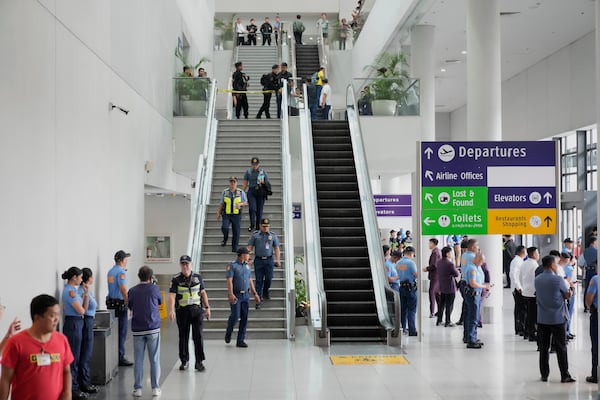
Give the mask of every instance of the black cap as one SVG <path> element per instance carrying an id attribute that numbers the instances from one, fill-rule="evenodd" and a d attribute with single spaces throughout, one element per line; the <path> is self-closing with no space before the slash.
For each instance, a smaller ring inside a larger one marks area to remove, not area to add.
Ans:
<path id="1" fill-rule="evenodd" d="M 254 156 L 251 160 L 251 164 L 259 164 L 260 162 L 259 158 L 255 157 Z"/>
<path id="2" fill-rule="evenodd" d="M 571 259 L 571 254 L 568 252 L 561 252 L 560 255 L 561 258 L 564 259 Z"/>
<path id="3" fill-rule="evenodd" d="M 131 256 L 131 254 L 126 252 L 122 250 L 120 250 L 116 252 L 114 256 L 114 260 L 117 262 L 124 260 L 126 258 Z"/>
<path id="4" fill-rule="evenodd" d="M 237 255 L 239 256 L 243 254 L 248 254 L 250 253 L 247 247 L 242 247 L 244 246 L 237 248 Z"/>
<path id="5" fill-rule="evenodd" d="M 272 67 L 272 69 L 276 69 L 280 67 L 279 66 L 278 64 L 274 64 Z"/>
<path id="6" fill-rule="evenodd" d="M 187 255 L 182 255 L 179 262 L 182 263 L 191 263 L 192 261 L 191 257 Z"/>
<path id="7" fill-rule="evenodd" d="M 573 241 L 570 237 L 566 237 L 568 238 L 565 238 L 563 242 L 566 243 L 573 243 Z"/>
<path id="8" fill-rule="evenodd" d="M 267 218 L 263 218 L 261 221 L 261 225 L 270 225 L 270 220 Z"/>
<path id="9" fill-rule="evenodd" d="M 401 253 L 399 251 L 395 250 L 390 253 L 391 258 L 392 257 L 401 258 Z"/>
<path id="10" fill-rule="evenodd" d="M 237 177 L 233 176 L 230 176 L 229 178 L 229 182 L 234 181 L 238 182 L 237 181 Z"/>
<path id="11" fill-rule="evenodd" d="M 406 252 L 410 252 L 415 253 L 415 251 L 414 247 L 410 246 L 409 246 L 404 249 L 405 254 Z"/>

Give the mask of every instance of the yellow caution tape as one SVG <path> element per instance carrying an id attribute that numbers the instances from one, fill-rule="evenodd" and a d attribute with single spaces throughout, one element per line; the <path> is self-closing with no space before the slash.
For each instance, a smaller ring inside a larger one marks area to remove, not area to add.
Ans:
<path id="1" fill-rule="evenodd" d="M 273 90 L 259 91 L 244 91 L 228 89 L 217 89 L 218 92 L 223 93 L 233 93 L 252 94 L 258 94 L 271 93 L 275 93 L 275 91 Z"/>

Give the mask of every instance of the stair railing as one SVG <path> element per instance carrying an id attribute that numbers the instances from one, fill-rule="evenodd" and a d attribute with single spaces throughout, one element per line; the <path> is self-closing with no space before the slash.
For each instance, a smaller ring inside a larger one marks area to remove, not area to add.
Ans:
<path id="1" fill-rule="evenodd" d="M 324 67 L 327 74 L 327 70 L 328 56 L 329 48 L 326 44 L 321 25 L 318 25 L 317 44 L 319 59 L 320 67 Z"/>
<path id="2" fill-rule="evenodd" d="M 197 271 L 200 265 L 200 258 L 202 247 L 206 213 L 210 200 L 214 162 L 214 156 L 216 144 L 217 121 L 215 117 L 217 86 L 217 81 L 212 78 L 208 99 L 208 105 L 206 122 L 205 139 L 203 151 L 199 156 L 197 174 L 191 201 L 191 220 L 188 241 L 188 253 L 194 262 Z"/>
<path id="3" fill-rule="evenodd" d="M 295 301 L 296 297 L 295 288 L 295 256 L 294 251 L 293 228 L 292 182 L 291 171 L 292 168 L 291 159 L 288 108 L 288 86 L 287 82 L 283 82 L 282 89 L 282 101 L 281 105 L 282 111 L 281 125 L 282 187 L 283 229 L 286 247 L 285 250 L 285 266 L 284 270 L 286 293 L 287 294 L 286 307 L 288 339 L 295 340 Z"/>
<path id="4" fill-rule="evenodd" d="M 363 141 L 353 86 L 349 84 L 347 88 L 346 95 L 346 107 L 354 156 L 355 166 L 365 230 L 377 310 L 380 323 L 387 331 L 388 345 L 400 345 L 401 338 L 400 329 L 400 300 L 399 293 L 390 288 L 385 271 L 383 254 L 380 242 L 376 214 Z"/>
<path id="5" fill-rule="evenodd" d="M 329 345 L 329 333 L 327 325 L 327 300 L 323 281 L 321 248 L 316 181 L 311 119 L 308 104 L 307 86 L 303 83 L 303 103 L 299 110 L 300 118 L 301 144 L 302 172 L 304 213 L 304 239 L 305 263 L 308 282 L 308 295 L 311 324 L 315 332 L 315 345 Z"/>

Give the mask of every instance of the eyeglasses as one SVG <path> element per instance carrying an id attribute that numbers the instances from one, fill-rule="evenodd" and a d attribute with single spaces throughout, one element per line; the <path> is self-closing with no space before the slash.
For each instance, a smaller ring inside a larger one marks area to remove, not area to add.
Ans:
<path id="1" fill-rule="evenodd" d="M 5 311 L 6 310 L 6 306 L 0 304 L 0 311 Z"/>

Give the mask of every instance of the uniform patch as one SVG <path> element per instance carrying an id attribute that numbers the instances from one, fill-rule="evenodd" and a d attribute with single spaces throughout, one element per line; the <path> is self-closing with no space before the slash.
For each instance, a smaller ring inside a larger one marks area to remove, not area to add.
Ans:
<path id="1" fill-rule="evenodd" d="M 231 266 L 229 265 L 227 265 L 226 270 L 229 271 L 231 270 Z"/>
<path id="2" fill-rule="evenodd" d="M 472 276 L 476 275 L 476 271 L 472 270 L 471 273 L 471 275 L 474 275 Z"/>
<path id="3" fill-rule="evenodd" d="M 124 280 L 126 276 L 125 275 L 123 272 L 121 275 L 120 273 L 120 279 L 123 280 Z"/>
<path id="4" fill-rule="evenodd" d="M 108 276 L 107 279 L 108 283 L 114 283 L 115 281 L 114 276 Z"/>
<path id="5" fill-rule="evenodd" d="M 76 297 L 75 296 L 75 291 L 71 290 L 69 292 L 69 296 L 72 298 Z"/>
<path id="6" fill-rule="evenodd" d="M 273 239 L 272 235 L 269 235 L 268 238 L 269 241 Z"/>

